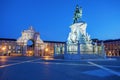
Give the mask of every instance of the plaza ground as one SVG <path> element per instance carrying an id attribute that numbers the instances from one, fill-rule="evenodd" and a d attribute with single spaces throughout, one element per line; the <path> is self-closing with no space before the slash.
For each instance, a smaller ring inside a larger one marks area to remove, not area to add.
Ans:
<path id="1" fill-rule="evenodd" d="M 55 59 L 47 57 L 39 58 L 41 57 L 16 57 L 0 56 L 0 80 L 120 80 L 120 57 L 112 59 L 114 58 L 103 60 L 102 59 L 96 60 L 87 60 L 75 61 L 59 59 Z"/>

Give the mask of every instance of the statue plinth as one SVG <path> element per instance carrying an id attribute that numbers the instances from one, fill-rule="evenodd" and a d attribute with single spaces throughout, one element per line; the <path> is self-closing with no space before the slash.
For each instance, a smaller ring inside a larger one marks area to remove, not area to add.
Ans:
<path id="1" fill-rule="evenodd" d="M 68 42 L 66 43 L 70 44 L 74 44 L 78 43 L 79 40 L 79 43 L 84 44 L 91 44 L 92 42 L 90 38 L 90 34 L 89 36 L 87 32 L 86 34 L 86 31 L 87 23 L 83 22 L 78 22 L 80 23 L 75 23 L 70 26 L 71 30 L 71 32 L 69 34 L 68 38 Z"/>

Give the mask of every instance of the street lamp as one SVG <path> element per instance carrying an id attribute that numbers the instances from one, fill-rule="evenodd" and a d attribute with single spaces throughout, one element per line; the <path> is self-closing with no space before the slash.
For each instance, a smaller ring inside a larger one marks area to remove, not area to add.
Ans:
<path id="1" fill-rule="evenodd" d="M 5 54 L 6 48 L 6 46 L 4 46 L 0 49 L 4 52 L 2 53 Z"/>

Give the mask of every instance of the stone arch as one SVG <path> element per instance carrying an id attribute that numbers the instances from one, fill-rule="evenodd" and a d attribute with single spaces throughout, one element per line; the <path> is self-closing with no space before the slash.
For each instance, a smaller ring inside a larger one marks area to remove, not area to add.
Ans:
<path id="1" fill-rule="evenodd" d="M 35 31 L 32 26 L 27 30 L 25 30 L 22 32 L 22 36 L 17 39 L 17 44 L 22 47 L 22 51 L 23 55 L 26 55 L 27 49 L 27 43 L 30 39 L 31 40 L 34 42 L 34 54 L 35 56 L 39 56 L 40 55 L 39 51 L 44 49 L 44 42 L 40 39 L 40 35 L 39 32 L 35 32 Z M 43 53 L 42 52 L 42 54 L 43 54 Z"/>
<path id="2" fill-rule="evenodd" d="M 35 44 L 34 40 L 31 39 L 27 41 L 27 50 L 26 55 L 29 56 L 33 56 L 34 54 L 34 48 Z"/>
<path id="3" fill-rule="evenodd" d="M 27 41 L 27 45 L 32 46 L 34 46 L 34 40 L 31 40 L 31 39 Z"/>

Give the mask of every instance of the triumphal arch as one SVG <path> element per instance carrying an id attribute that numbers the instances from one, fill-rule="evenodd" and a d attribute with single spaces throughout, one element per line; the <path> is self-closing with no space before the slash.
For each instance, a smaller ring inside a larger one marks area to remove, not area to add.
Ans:
<path id="1" fill-rule="evenodd" d="M 17 39 L 17 43 L 19 47 L 20 46 L 22 50 L 21 53 L 24 55 L 29 55 L 30 54 L 34 56 L 42 56 L 44 49 L 44 42 L 40 39 L 40 35 L 38 31 L 37 33 L 33 28 L 32 25 L 28 30 L 24 30 L 22 33 L 22 36 Z M 33 43 L 31 46 L 28 46 L 27 44 L 30 39 Z"/>

